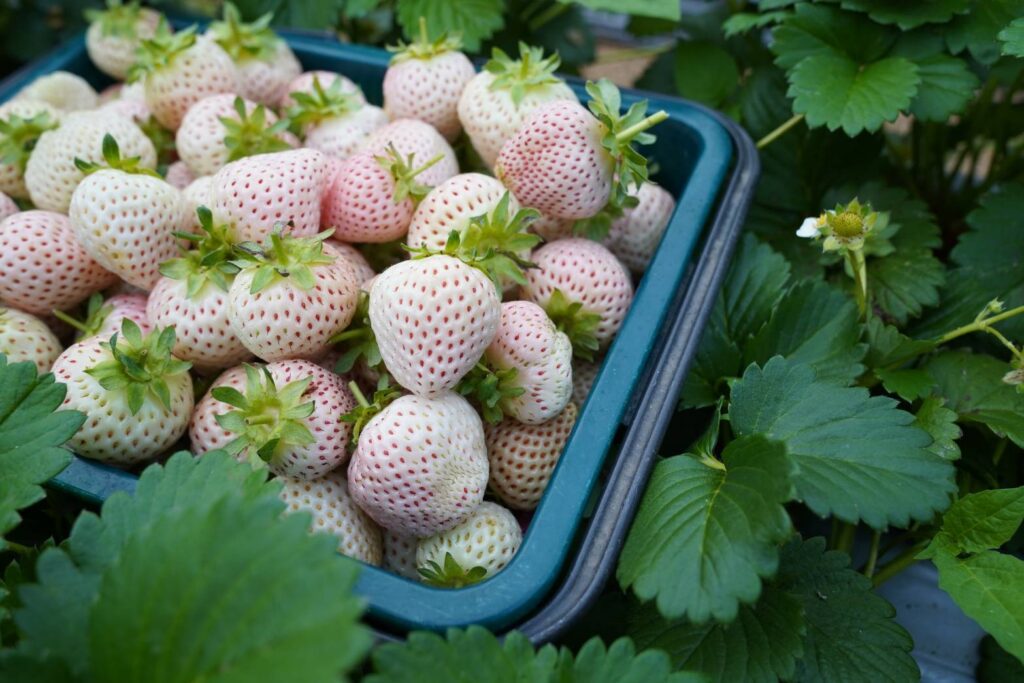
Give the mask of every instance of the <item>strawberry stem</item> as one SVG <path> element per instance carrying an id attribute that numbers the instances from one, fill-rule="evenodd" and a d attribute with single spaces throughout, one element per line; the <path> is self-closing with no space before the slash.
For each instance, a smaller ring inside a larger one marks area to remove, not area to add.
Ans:
<path id="1" fill-rule="evenodd" d="M 432 167 L 444 159 L 445 155 L 443 153 L 439 153 L 424 164 L 414 169 L 409 172 L 412 177 L 416 176 Z"/>
<path id="2" fill-rule="evenodd" d="M 430 43 L 427 29 L 427 25 L 426 18 L 422 15 L 418 18 L 419 34 L 419 39 L 421 43 L 426 44 Z"/>
<path id="3" fill-rule="evenodd" d="M 78 330 L 83 334 L 89 331 L 85 324 L 62 311 L 54 309 L 51 313 L 54 317 Z"/>
<path id="4" fill-rule="evenodd" d="M 615 134 L 615 139 L 620 142 L 630 140 L 638 134 L 667 119 L 669 114 L 665 111 L 661 110 L 645 118 L 641 121 Z"/>
<path id="5" fill-rule="evenodd" d="M 371 405 L 355 381 L 349 381 L 348 386 L 359 406 L 365 408 L 369 408 Z"/>

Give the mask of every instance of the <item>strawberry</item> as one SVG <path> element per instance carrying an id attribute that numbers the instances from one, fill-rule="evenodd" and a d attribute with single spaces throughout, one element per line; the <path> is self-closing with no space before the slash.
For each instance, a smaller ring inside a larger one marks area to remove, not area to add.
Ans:
<path id="1" fill-rule="evenodd" d="M 67 446 L 81 456 L 120 466 L 130 466 L 150 460 L 163 453 L 185 433 L 193 406 L 193 387 L 188 371 L 189 365 L 170 354 L 174 343 L 174 328 L 163 328 L 144 337 L 137 326 L 125 319 L 120 333 L 106 340 L 96 337 L 79 342 L 66 349 L 53 364 L 55 379 L 68 387 L 62 408 L 82 411 L 88 418 Z"/>
<path id="2" fill-rule="evenodd" d="M 290 360 L 271 363 L 262 367 L 248 365 L 232 368 L 219 377 L 196 407 L 189 426 L 189 436 L 193 452 L 198 455 L 223 448 L 243 461 L 265 462 L 271 471 L 278 476 L 315 480 L 345 462 L 352 427 L 338 420 L 339 414 L 352 410 L 355 404 L 351 394 L 338 376 L 308 361 Z"/>
<path id="3" fill-rule="evenodd" d="M 592 361 L 585 360 L 578 357 L 574 359 L 572 375 L 573 381 L 573 385 L 572 402 L 581 407 L 584 405 L 599 371 L 601 366 L 600 358 Z"/>
<path id="4" fill-rule="evenodd" d="M 338 240 L 331 237 L 324 241 L 324 249 L 325 253 L 347 262 L 354 272 L 357 280 L 361 286 L 377 274 L 362 253 L 352 245 Z"/>
<path id="5" fill-rule="evenodd" d="M 12 215 L 19 213 L 20 209 L 15 201 L 5 194 L 0 191 L 0 222 Z"/>
<path id="6" fill-rule="evenodd" d="M 479 417 L 466 400 L 454 393 L 446 392 L 432 398 L 410 395 L 399 397 L 370 418 L 361 429 L 357 423 L 358 442 L 348 468 L 349 491 L 355 502 L 381 526 L 404 535 L 428 536 L 458 525 L 482 502 L 488 475 L 483 428 Z M 365 409 L 369 405 L 355 387 L 356 398 Z M 384 403 L 375 396 L 375 404 Z"/>
<path id="7" fill-rule="evenodd" d="M 440 587 L 457 588 L 476 583 L 494 575 L 503 569 L 517 552 L 522 542 L 522 533 L 518 522 L 513 514 L 496 503 L 484 502 L 467 518 L 455 527 L 430 537 L 421 539 L 417 548 L 417 567 L 426 583 Z"/>
<path id="8" fill-rule="evenodd" d="M 502 303 L 501 318 L 497 333 L 485 352 L 485 364 L 474 369 L 459 388 L 461 393 L 474 395 L 483 405 L 485 419 L 496 423 L 503 414 L 530 425 L 542 424 L 562 412 L 571 398 L 572 388 L 572 345 L 567 335 L 558 330 L 542 308 L 527 300 Z"/>
<path id="9" fill-rule="evenodd" d="M 546 242 L 551 242 L 560 239 L 574 236 L 574 221 L 570 219 L 555 218 L 541 214 L 530 226 L 530 230 L 541 237 Z"/>
<path id="10" fill-rule="evenodd" d="M 467 173 L 453 176 L 430 190 L 417 207 L 409 226 L 406 243 L 410 247 L 439 251 L 443 250 L 452 231 L 463 232 L 473 217 L 491 213 L 508 191 L 496 178 L 477 173 Z M 519 210 L 518 202 L 511 198 L 509 208 L 513 213 Z"/>
<path id="11" fill-rule="evenodd" d="M 68 217 L 58 213 L 32 210 L 14 214 L 0 223 L 0 299 L 27 312 L 39 315 L 49 315 L 53 310 L 71 308 L 93 293 L 117 283 L 118 278 L 94 260 L 80 242 Z"/>
<path id="12" fill-rule="evenodd" d="M 145 293 L 123 293 L 115 294 L 104 300 L 103 295 L 97 293 L 89 297 L 85 312 L 85 319 L 80 321 L 59 310 L 53 311 L 56 318 L 76 330 L 76 341 L 82 341 L 95 337 L 105 340 L 121 330 L 124 319 L 129 319 L 138 327 L 143 335 L 149 335 L 154 329 L 147 315 L 146 310 L 148 298 Z"/>
<path id="13" fill-rule="evenodd" d="M 98 94 L 92 86 L 83 78 L 79 75 L 64 71 L 55 71 L 37 78 L 15 95 L 19 99 L 46 102 L 62 112 L 68 112 L 94 109 L 98 106 L 99 98 Z"/>
<path id="14" fill-rule="evenodd" d="M 288 234 L 300 237 L 309 237 L 318 233 L 320 225 L 320 208 L 323 185 L 324 156 L 319 152 L 307 148 L 248 157 L 229 163 L 214 175 L 208 203 L 216 223 L 233 225 L 240 241 L 262 242 L 278 223 L 286 225 Z"/>
<path id="15" fill-rule="evenodd" d="M 610 203 L 616 209 L 630 205 L 627 193 L 629 187 L 638 187 L 647 177 L 646 160 L 633 148 L 632 143 L 648 144 L 654 141 L 654 136 L 644 131 L 668 117 L 664 110 L 645 118 L 646 102 L 634 103 L 625 115 L 619 114 L 621 98 L 618 89 L 603 78 L 599 83 L 588 82 L 590 113 L 577 102 L 552 102 L 537 108 L 502 148 L 496 166 L 496 173 L 523 204 L 553 218 L 584 219 L 596 216 Z"/>
<path id="16" fill-rule="evenodd" d="M 294 107 L 297 103 L 293 96 L 296 93 L 311 95 L 315 92 L 317 82 L 323 90 L 338 89 L 342 94 L 347 95 L 358 105 L 366 104 L 365 97 L 357 84 L 341 74 L 323 70 L 316 70 L 302 73 L 290 82 L 278 105 L 280 110 L 287 110 Z"/>
<path id="17" fill-rule="evenodd" d="M 62 351 L 60 341 L 43 321 L 30 314 L 11 308 L 0 306 L 0 355 L 6 356 L 8 363 L 33 362 L 36 366 L 39 374 L 49 372 L 51 367 Z"/>
<path id="18" fill-rule="evenodd" d="M 487 167 L 493 167 L 503 145 L 522 125 L 528 115 L 541 104 L 553 101 L 578 101 L 572 90 L 554 74 L 560 63 L 557 54 L 544 58 L 542 50 L 519 43 L 520 59 L 513 60 L 499 48 L 494 48 L 492 58 L 480 73 L 473 77 L 465 87 L 458 103 L 458 117 L 473 146 Z"/>
<path id="19" fill-rule="evenodd" d="M 117 114 L 133 121 L 140 127 L 151 119 L 151 113 L 144 100 L 129 98 L 117 98 L 103 104 L 98 109 L 99 111 Z"/>
<path id="20" fill-rule="evenodd" d="M 675 209 L 675 201 L 671 194 L 663 188 L 651 182 L 644 182 L 636 192 L 637 206 L 625 208 L 622 215 L 611 224 L 606 245 L 632 272 L 641 273 L 645 270 L 657 247 Z"/>
<path id="21" fill-rule="evenodd" d="M 86 10 L 85 15 L 90 24 L 85 37 L 86 47 L 90 58 L 99 70 L 117 80 L 124 80 L 135 60 L 136 53 L 143 40 L 153 38 L 160 22 L 161 15 L 156 11 L 146 8 L 141 8 L 138 0 L 124 4 L 118 0 L 108 0 L 106 10 Z"/>
<path id="22" fill-rule="evenodd" d="M 285 110 L 288 118 L 303 134 L 305 147 L 319 150 L 328 156 L 344 159 L 356 152 L 368 134 L 387 123 L 387 116 L 382 109 L 366 103 L 359 91 L 352 92 L 348 87 L 352 83 L 340 77 L 336 77 L 326 86 L 320 81 L 319 72 L 313 72 L 309 93 L 300 89 L 292 90 L 286 99 L 295 103 Z"/>
<path id="23" fill-rule="evenodd" d="M 202 206 L 208 207 L 212 205 L 213 176 L 200 176 L 194 180 L 182 190 L 182 196 L 188 209 L 190 218 L 193 218 L 190 225 L 184 228 L 193 232 L 197 232 L 199 228 L 197 209 Z"/>
<path id="24" fill-rule="evenodd" d="M 177 130 L 185 114 L 192 105 L 207 96 L 222 93 L 237 93 L 239 74 L 229 55 L 212 39 L 206 36 L 197 37 L 195 25 L 172 35 L 165 21 L 161 21 L 154 37 L 142 41 L 136 60 L 130 71 L 129 80 L 144 80 L 145 100 L 153 115 L 160 124 L 173 131 Z"/>
<path id="25" fill-rule="evenodd" d="M 486 425 L 485 431 L 490 467 L 490 487 L 505 504 L 516 510 L 533 510 L 539 503 L 575 423 L 577 415 L 576 405 L 568 403 L 562 411 L 553 418 L 542 424 L 527 425 L 513 419 L 506 419 L 495 425 Z"/>
<path id="26" fill-rule="evenodd" d="M 184 190 L 197 179 L 194 173 L 184 161 L 178 160 L 169 165 L 163 177 L 167 183 L 179 190 Z"/>
<path id="27" fill-rule="evenodd" d="M 444 34 L 434 41 L 428 39 L 425 19 L 421 17 L 419 39 L 409 44 L 399 44 L 383 79 L 384 110 L 391 119 L 418 119 L 431 125 L 450 142 L 462 131 L 458 116 L 458 103 L 463 90 L 476 73 L 472 63 L 460 50 L 460 39 Z"/>
<path id="28" fill-rule="evenodd" d="M 176 233 L 191 224 L 187 204 L 179 191 L 148 169 L 140 167 L 138 158 L 122 158 L 116 141 L 109 134 L 102 143 L 106 167 L 78 159 L 79 169 L 88 175 L 75 189 L 70 205 L 69 216 L 76 235 L 86 250 L 103 267 L 117 274 L 128 283 L 145 290 L 151 289 L 160 276 L 158 268 L 160 263 L 174 257 L 177 252 Z"/>
<path id="29" fill-rule="evenodd" d="M 327 350 L 332 336 L 347 326 L 355 313 L 359 289 L 354 270 L 346 262 L 324 253 L 322 244 L 327 232 L 311 238 L 288 237 L 276 231 L 270 234 L 262 247 L 250 243 L 239 248 L 243 253 L 236 263 L 241 269 L 228 291 L 228 306 L 231 328 L 248 350 L 265 361 L 318 357 Z"/>
<path id="30" fill-rule="evenodd" d="M 394 147 L 389 147 L 386 155 L 376 156 L 369 152 L 360 152 L 346 159 L 323 194 L 321 210 L 322 226 L 332 230 L 339 239 L 357 242 L 389 242 L 405 236 L 417 202 L 430 189 L 418 181 L 431 167 L 443 159 L 441 155 L 422 160 L 412 155 L 403 158 Z"/>
<path id="31" fill-rule="evenodd" d="M 522 291 L 524 298 L 541 306 L 556 325 L 569 336 L 576 356 L 591 360 L 595 351 L 606 348 L 620 327 L 632 301 L 633 287 L 628 271 L 607 248 L 591 240 L 582 238 L 570 238 L 548 243 L 533 252 L 532 258 L 537 267 L 528 271 Z"/>
<path id="32" fill-rule="evenodd" d="M 209 209 L 201 207 L 198 211 L 202 235 L 188 235 L 194 247 L 177 258 L 160 264 L 161 275 L 148 298 L 146 316 L 157 326 L 175 326 L 177 337 L 173 353 L 180 358 L 190 361 L 197 370 L 204 372 L 232 367 L 252 356 L 231 329 L 228 311 L 228 291 L 237 269 L 228 261 L 234 256 L 233 233 L 227 226 L 214 225 Z"/>
<path id="33" fill-rule="evenodd" d="M 454 151 L 445 139 L 429 124 L 413 119 L 399 119 L 375 130 L 366 138 L 361 149 L 379 156 L 386 155 L 393 146 L 403 158 L 414 157 L 421 165 L 428 160 L 440 157 L 439 161 L 425 170 L 418 178 L 422 184 L 431 187 L 438 185 L 459 172 L 458 164 Z"/>
<path id="34" fill-rule="evenodd" d="M 284 40 L 277 36 L 269 26 L 274 14 L 268 13 L 251 23 L 242 22 L 240 14 L 233 3 L 224 3 L 224 20 L 211 23 L 207 33 L 224 49 L 234 62 L 239 74 L 238 93 L 245 98 L 269 106 L 277 106 L 289 85 L 301 73 L 301 66 L 297 58 Z"/>
<path id="35" fill-rule="evenodd" d="M 420 576 L 416 566 L 416 554 L 418 539 L 414 536 L 404 535 L 385 529 L 383 533 L 383 558 L 382 567 L 405 578 L 418 581 Z"/>
<path id="36" fill-rule="evenodd" d="M 31 100 L 19 99 L 0 105 L 0 191 L 14 198 L 27 199 L 29 195 L 24 180 L 25 168 L 31 153 L 42 134 L 57 127 L 61 116 L 57 109 L 44 102 Z"/>
<path id="37" fill-rule="evenodd" d="M 34 205 L 40 209 L 62 213 L 68 212 L 73 193 L 86 174 L 76 164 L 77 159 L 100 164 L 104 159 L 104 139 L 109 135 L 117 141 L 121 152 L 127 158 L 138 157 L 139 168 L 156 169 L 156 152 L 152 143 L 138 126 L 127 118 L 107 112 L 91 111 L 73 113 L 63 116 L 59 128 L 45 132 L 40 136 L 27 162 L 24 177 L 27 190 Z"/>
<path id="38" fill-rule="evenodd" d="M 355 504 L 348 492 L 347 482 L 344 474 L 333 472 L 313 481 L 284 478 L 280 497 L 287 505 L 286 514 L 307 511 L 312 517 L 311 530 L 315 533 L 329 533 L 338 538 L 338 552 L 371 565 L 378 566 L 383 562 L 384 550 L 381 530 L 372 519 Z"/>
<path id="39" fill-rule="evenodd" d="M 181 158 L 196 176 L 213 175 L 228 162 L 258 154 L 283 151 L 297 146 L 298 140 L 286 130 L 287 122 L 278 120 L 277 116 L 263 106 L 230 94 L 219 94 L 207 97 L 194 104 L 185 115 L 176 134 L 176 148 Z"/>

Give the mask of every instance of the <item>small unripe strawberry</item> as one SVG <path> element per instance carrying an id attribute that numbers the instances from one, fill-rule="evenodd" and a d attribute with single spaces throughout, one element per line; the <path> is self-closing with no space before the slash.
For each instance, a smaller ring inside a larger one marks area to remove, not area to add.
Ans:
<path id="1" fill-rule="evenodd" d="M 507 565 L 518 550 L 522 542 L 522 533 L 518 522 L 513 514 L 496 503 L 484 502 L 465 520 L 455 527 L 428 538 L 421 539 L 417 548 L 417 567 L 426 583 L 440 587 L 457 588 L 472 584 L 495 575 Z"/>
<path id="2" fill-rule="evenodd" d="M 105 10 L 87 10 L 85 15 L 90 23 L 86 33 L 86 47 L 90 58 L 99 70 L 118 80 L 125 80 L 135 60 L 136 53 L 142 41 L 154 37 L 162 15 L 152 9 L 140 7 L 138 2 L 130 2 L 126 4 L 119 2 L 110 2 Z"/>
<path id="3" fill-rule="evenodd" d="M 31 362 L 35 364 L 39 374 L 49 372 L 51 367 L 62 351 L 62 345 L 47 325 L 41 320 L 30 314 L 11 308 L 0 306 L 0 355 L 6 356 L 8 363 Z"/>
<path id="4" fill-rule="evenodd" d="M 338 539 L 338 552 L 371 565 L 378 566 L 382 564 L 384 551 L 381 530 L 373 520 L 355 504 L 348 492 L 347 482 L 344 473 L 332 472 L 319 479 L 311 480 L 284 478 L 280 497 L 288 505 L 286 513 L 307 512 L 312 515 L 312 533 L 330 533 Z"/>

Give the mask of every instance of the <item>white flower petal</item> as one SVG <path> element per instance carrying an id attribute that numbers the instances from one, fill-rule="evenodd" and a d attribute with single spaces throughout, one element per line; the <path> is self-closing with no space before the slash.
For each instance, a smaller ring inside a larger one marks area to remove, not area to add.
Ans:
<path id="1" fill-rule="evenodd" d="M 817 217 L 809 217 L 803 221 L 796 233 L 797 237 L 808 238 L 816 238 L 821 235 L 820 226 L 820 219 Z"/>

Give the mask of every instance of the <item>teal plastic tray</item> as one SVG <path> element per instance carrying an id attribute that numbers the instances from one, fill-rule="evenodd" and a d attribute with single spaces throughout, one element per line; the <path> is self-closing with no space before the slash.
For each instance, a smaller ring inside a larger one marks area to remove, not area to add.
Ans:
<path id="1" fill-rule="evenodd" d="M 734 148 L 725 126 L 711 112 L 680 100 L 649 96 L 624 90 L 623 106 L 647 96 L 651 110 L 664 109 L 671 116 L 656 128 L 657 142 L 646 150 L 658 168 L 656 180 L 675 195 L 678 205 L 658 250 L 637 289 L 635 299 L 618 336 L 610 348 L 544 496 L 533 517 L 519 552 L 502 572 L 480 584 L 452 591 L 424 586 L 373 567 L 364 567 L 356 590 L 366 598 L 371 619 L 394 632 L 416 629 L 439 630 L 476 623 L 498 631 L 512 626 L 539 605 L 558 578 L 619 427 L 632 416 L 631 396 L 650 380 L 649 368 L 681 300 L 678 290 L 731 163 Z M 286 37 L 305 69 L 326 69 L 341 72 L 360 85 L 371 102 L 380 103 L 382 79 L 390 56 L 386 51 L 300 35 Z M 135 489 L 136 475 L 78 458 L 49 484 L 54 487 L 98 504 L 117 491 Z M 91 65 L 80 36 L 0 83 L 0 101 L 6 101 L 32 79 L 58 69 L 78 73 L 99 89 L 111 82 Z M 582 99 L 586 98 L 581 85 L 573 83 Z"/>

